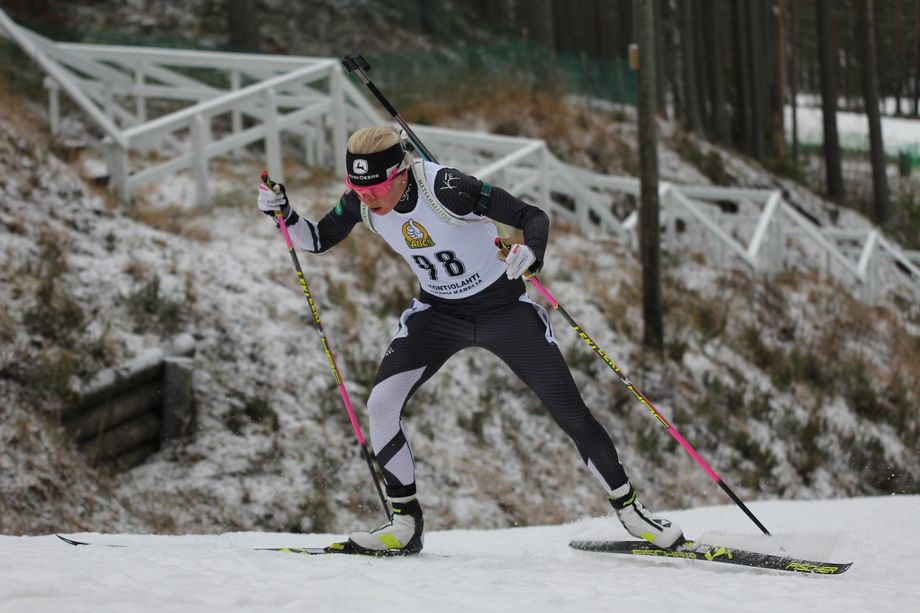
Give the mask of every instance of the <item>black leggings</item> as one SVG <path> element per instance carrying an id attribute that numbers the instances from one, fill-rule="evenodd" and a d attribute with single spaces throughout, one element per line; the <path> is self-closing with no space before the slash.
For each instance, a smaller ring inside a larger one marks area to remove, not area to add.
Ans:
<path id="1" fill-rule="evenodd" d="M 368 403 L 372 446 L 382 469 L 389 497 L 415 494 L 414 459 L 400 422 L 403 407 L 415 391 L 441 368 L 447 359 L 466 347 L 482 347 L 492 352 L 508 365 L 521 380 L 536 393 L 558 425 L 571 437 L 588 468 L 600 481 L 608 494 L 628 481 L 610 436 L 589 411 L 582 398 L 554 338 L 546 310 L 522 296 L 521 300 L 502 300 L 503 304 L 485 304 L 450 307 L 437 303 L 430 305 L 416 300 L 401 317 L 399 331 L 391 343 L 380 365 Z"/>

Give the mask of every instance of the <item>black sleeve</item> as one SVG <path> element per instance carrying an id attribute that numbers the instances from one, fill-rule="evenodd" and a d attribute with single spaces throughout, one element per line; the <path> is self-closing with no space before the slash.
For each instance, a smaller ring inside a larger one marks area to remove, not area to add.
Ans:
<path id="1" fill-rule="evenodd" d="M 326 251 L 346 238 L 357 223 L 361 223 L 360 201 L 355 193 L 351 191 L 347 191 L 332 210 L 327 213 L 316 225 L 319 239 L 319 252 Z"/>
<path id="2" fill-rule="evenodd" d="M 493 187 L 489 195 L 481 195 L 483 182 L 452 168 L 443 168 L 438 171 L 435 181 L 435 193 L 440 202 L 451 211 L 459 215 L 473 213 L 485 216 L 495 221 L 522 230 L 525 244 L 533 250 L 539 262 L 542 263 L 548 239 L 549 218 L 542 210 L 520 200 L 501 188 Z"/>

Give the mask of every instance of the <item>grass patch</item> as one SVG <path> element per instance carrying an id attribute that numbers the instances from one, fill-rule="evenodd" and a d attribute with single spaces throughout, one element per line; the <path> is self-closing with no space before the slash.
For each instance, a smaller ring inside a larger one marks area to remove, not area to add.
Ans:
<path id="1" fill-rule="evenodd" d="M 33 361 L 28 369 L 23 369 L 24 381 L 39 393 L 50 393 L 66 402 L 71 402 L 77 400 L 77 395 L 72 389 L 70 383 L 73 377 L 81 373 L 82 359 L 78 352 L 60 348 L 53 348 L 42 352 L 33 357 Z"/>
<path id="2" fill-rule="evenodd" d="M 245 428 L 250 425 L 258 425 L 266 432 L 277 432 L 280 428 L 279 416 L 267 399 L 259 396 L 244 397 L 241 404 L 236 404 L 224 415 L 224 422 L 228 429 L 237 436 L 241 436 Z"/>
<path id="3" fill-rule="evenodd" d="M 733 184 L 733 180 L 726 170 L 721 156 L 715 151 L 704 152 L 688 135 L 677 130 L 672 140 L 671 145 L 682 159 L 694 166 L 717 186 L 727 186 Z"/>
<path id="4" fill-rule="evenodd" d="M 155 331 L 167 334 L 175 334 L 183 323 L 183 311 L 181 303 L 167 298 L 162 295 L 160 287 L 160 279 L 157 274 L 151 279 L 142 285 L 133 293 L 120 297 L 120 302 L 125 305 L 133 321 L 136 332 Z"/>
<path id="5" fill-rule="evenodd" d="M 71 343 L 80 335 L 86 318 L 82 308 L 73 297 L 69 290 L 66 275 L 69 267 L 59 237 L 47 231 L 43 231 L 38 238 L 39 254 L 37 259 L 26 266 L 23 272 L 39 280 L 32 305 L 23 314 L 23 323 L 30 333 L 39 335 L 52 342 L 66 345 Z"/>

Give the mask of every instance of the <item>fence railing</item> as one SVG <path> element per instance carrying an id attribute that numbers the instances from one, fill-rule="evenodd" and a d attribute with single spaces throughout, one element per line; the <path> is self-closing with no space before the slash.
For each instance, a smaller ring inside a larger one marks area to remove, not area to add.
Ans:
<path id="1" fill-rule="evenodd" d="M 139 188 L 182 171 L 194 176 L 198 204 L 209 202 L 209 160 L 257 143 L 262 145 L 270 174 L 283 179 L 282 141 L 297 140 L 307 165 L 333 165 L 338 175 L 344 175 L 344 149 L 347 133 L 358 127 L 384 123 L 384 119 L 342 72 L 334 59 L 54 43 L 15 24 L 0 10 L 0 32 L 15 42 L 46 71 L 52 131 L 58 128 L 61 90 L 98 126 L 105 138 L 111 186 L 124 202 Z M 872 303 L 891 284 L 920 290 L 920 253 L 905 252 L 879 234 L 868 222 L 859 230 L 819 226 L 784 200 L 778 191 L 661 183 L 660 193 L 665 248 L 702 251 L 711 263 L 771 274 L 793 264 L 809 266 L 844 281 L 862 299 Z M 440 160 L 487 179 L 573 223 L 587 234 L 616 234 L 636 245 L 639 183 L 636 178 L 602 175 L 561 162 L 541 140 L 418 126 L 415 130 Z M 733 212 L 722 211 L 725 202 L 732 203 Z M 156 157 L 142 154 L 156 149 Z"/>

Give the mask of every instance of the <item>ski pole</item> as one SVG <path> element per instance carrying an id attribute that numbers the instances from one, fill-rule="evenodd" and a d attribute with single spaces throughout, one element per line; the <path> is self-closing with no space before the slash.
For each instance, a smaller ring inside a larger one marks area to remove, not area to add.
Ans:
<path id="1" fill-rule="evenodd" d="M 335 360 L 321 322 L 318 310 L 313 299 L 301 267 L 280 209 L 275 215 L 289 253 L 296 271 L 299 282 L 313 318 L 314 325 L 318 333 L 352 426 L 363 456 L 369 469 L 382 505 L 388 520 L 391 518 L 383 491 L 378 478 L 360 426 Z M 277 192 L 279 186 L 269 178 L 266 170 L 261 173 L 261 181 L 271 189 Z"/>
<path id="2" fill-rule="evenodd" d="M 348 73 L 355 72 L 364 84 L 404 130 L 415 148 L 425 160 L 435 163 L 438 162 L 395 108 L 376 85 L 368 78 L 367 71 L 371 71 L 371 66 L 360 53 L 352 53 L 344 56 L 342 60 L 343 66 Z M 501 223 L 493 220 L 500 236 L 505 237 L 511 235 L 508 227 Z"/>
<path id="3" fill-rule="evenodd" d="M 534 275 L 525 275 L 526 279 L 541 293 L 554 309 L 559 311 L 576 332 L 608 365 L 617 375 L 621 381 L 659 421 L 686 451 L 765 534 L 771 535 L 766 528 L 690 444 L 647 398 L 620 370 L 612 360 L 584 331 Z M 405 131 L 415 147 L 425 159 L 437 163 L 437 161 L 381 91 L 370 79 L 366 73 L 372 68 L 359 52 L 344 55 L 342 62 L 343 66 L 348 73 L 355 72 L 364 84 Z M 496 237 L 496 243 L 506 254 L 509 247 L 501 237 Z M 496 223 L 502 236 L 508 236 L 507 228 Z"/>
<path id="4" fill-rule="evenodd" d="M 436 164 L 437 161 L 420 140 L 408 124 L 400 115 L 396 109 L 370 79 L 366 73 L 372 68 L 360 53 L 351 53 L 343 56 L 342 63 L 347 73 L 356 72 L 359 78 L 403 129 L 423 158 Z"/>
<path id="5" fill-rule="evenodd" d="M 692 446 L 637 387 L 622 372 L 616 364 L 597 344 L 568 313 L 558 301 L 533 274 L 525 273 L 524 278 L 529 281 L 548 302 L 553 309 L 558 311 L 586 344 L 594 350 L 615 373 L 620 380 L 668 431 L 684 449 L 723 490 L 731 499 L 755 524 L 765 535 L 771 535 L 767 529 Z M 500 238 L 496 238 L 495 242 L 503 254 L 507 255 L 510 246 Z"/>

